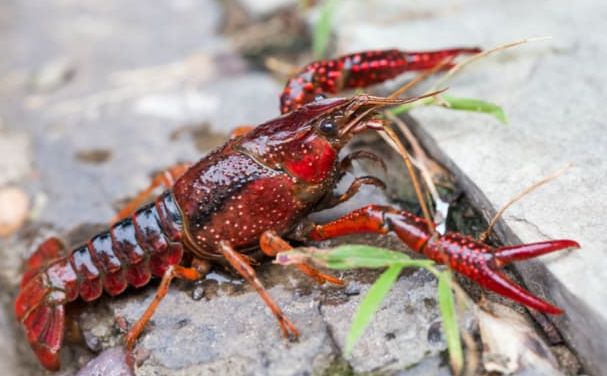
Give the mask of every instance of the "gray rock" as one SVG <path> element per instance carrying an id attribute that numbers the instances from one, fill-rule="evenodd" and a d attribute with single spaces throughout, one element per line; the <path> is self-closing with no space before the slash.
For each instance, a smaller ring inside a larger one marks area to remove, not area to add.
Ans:
<path id="1" fill-rule="evenodd" d="M 288 7 L 296 6 L 298 1 L 292 0 L 238 0 L 238 1 L 250 16 L 256 18 L 261 18 L 269 15 L 281 9 Z"/>
<path id="2" fill-rule="evenodd" d="M 115 347 L 104 351 L 85 365 L 82 369 L 81 368 L 75 376 L 102 376 L 106 375 L 121 376 L 131 376 L 133 374 L 125 361 L 126 353 L 122 347 Z"/>
<path id="3" fill-rule="evenodd" d="M 436 356 L 447 347 L 440 335 L 438 340 L 432 339 L 433 322 L 439 320 L 436 297 L 436 281 L 427 271 L 418 271 L 398 281 L 383 303 L 353 351 L 348 361 L 355 372 L 383 372 L 407 369 L 429 357 Z M 322 307 L 322 312 L 331 333 L 340 349 L 344 351 L 345 343 L 350 327 L 351 317 L 353 317 L 369 286 L 362 288 L 360 294 L 351 298 L 343 304 L 331 305 L 326 303 Z"/>
<path id="4" fill-rule="evenodd" d="M 0 171 L 3 171 L 0 175 L 0 187 L 11 182 L 16 182 L 22 178 L 30 171 L 31 163 L 30 139 L 26 134 L 20 133 L 8 132 L 0 130 Z"/>
<path id="5" fill-rule="evenodd" d="M 14 332 L 8 316 L 4 309 L 0 309 L 0 330 L 2 334 L 0 338 L 0 372 L 3 374 L 14 374 L 18 368 L 17 364 L 16 349 L 14 345 L 15 339 L 13 335 Z"/>
<path id="6" fill-rule="evenodd" d="M 275 319 L 254 291 L 249 291 L 236 296 L 220 295 L 209 300 L 193 301 L 187 292 L 172 290 L 158 310 L 138 345 L 139 350 L 149 351 L 150 356 L 137 371 L 137 375 L 170 374 L 178 370 L 183 374 L 210 374 L 213 369 L 227 375 L 252 374 L 293 375 L 311 370 L 314 365 L 320 363 L 331 354 L 330 340 L 325 332 L 323 320 L 318 311 L 317 295 L 298 295 L 292 284 L 273 287 L 269 292 L 284 309 L 286 313 L 302 332 L 302 336 L 297 343 L 288 343 L 282 338 Z M 116 314 L 125 316 L 129 322 L 134 322 L 149 302 L 149 294 L 147 299 L 133 299 L 115 307 Z"/>
<path id="7" fill-rule="evenodd" d="M 453 168 L 463 185 L 488 218 L 514 194 L 546 175 L 571 162 L 574 166 L 558 179 L 513 206 L 505 215 L 499 232 L 505 243 L 533 242 L 547 239 L 568 238 L 580 241 L 581 251 L 563 252 L 517 266 L 529 288 L 555 302 L 568 312 L 563 317 L 551 317 L 580 357 L 589 373 L 601 374 L 607 349 L 607 293 L 603 286 L 607 279 L 606 234 L 603 230 L 606 210 L 603 186 L 607 185 L 606 134 L 603 124 L 607 114 L 604 107 L 606 78 L 597 68 L 597 63 L 607 57 L 604 40 L 607 6 L 601 1 L 581 1 L 572 6 L 570 2 L 558 1 L 547 4 L 532 2 L 463 1 L 456 5 L 438 0 L 419 5 L 386 0 L 366 5 L 346 3 L 338 11 L 336 22 L 339 52 L 385 47 L 397 47 L 411 50 L 430 49 L 459 45 L 479 45 L 488 47 L 525 37 L 551 35 L 553 39 L 502 52 L 473 66 L 449 85 L 451 95 L 486 99 L 503 106 L 510 120 L 507 127 L 486 116 L 431 108 L 416 109 L 413 114 L 422 126 L 416 131 L 438 158 Z"/>

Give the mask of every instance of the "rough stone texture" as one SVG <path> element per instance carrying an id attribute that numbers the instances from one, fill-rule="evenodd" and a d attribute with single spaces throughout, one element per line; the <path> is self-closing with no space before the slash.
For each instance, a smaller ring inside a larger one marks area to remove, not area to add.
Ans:
<path id="1" fill-rule="evenodd" d="M 518 191 L 567 164 L 573 162 L 573 167 L 557 180 L 516 204 L 504 216 L 505 225 L 499 229 L 502 239 L 509 243 L 528 242 L 569 237 L 582 243 L 582 250 L 543 257 L 540 262 L 519 263 L 518 268 L 531 290 L 545 296 L 567 310 L 567 315 L 552 318 L 582 360 L 587 372 L 598 375 L 605 372 L 602 365 L 607 354 L 607 293 L 604 287 L 607 276 L 607 235 L 604 230 L 607 210 L 604 187 L 607 183 L 607 136 L 604 125 L 607 76 L 601 73 L 601 62 L 607 58 L 607 46 L 604 41 L 607 6 L 601 1 L 579 1 L 574 6 L 568 1 L 539 2 L 515 1 L 432 1 L 421 4 L 387 0 L 365 4 L 344 3 L 339 9 L 336 21 L 339 53 L 382 47 L 398 47 L 411 50 L 428 49 L 459 45 L 477 45 L 488 47 L 526 37 L 549 35 L 554 38 L 503 52 L 471 67 L 451 84 L 451 95 L 481 98 L 503 105 L 509 119 L 509 126 L 502 126 L 490 117 L 433 108 L 416 109 L 413 114 L 422 126 L 418 128 L 418 133 L 435 155 L 451 166 L 466 189 L 488 217 Z"/>
<path id="2" fill-rule="evenodd" d="M 0 129 L 1 138 L 0 139 L 0 147 L 2 159 L 0 161 L 0 169 L 2 173 L 0 176 L 0 185 L 4 185 L 13 182 L 17 181 L 22 178 L 29 171 L 31 160 L 30 162 L 29 139 L 26 135 L 19 133 L 12 133 L 4 132 Z"/>
<path id="3" fill-rule="evenodd" d="M 326 364 L 332 352 L 331 341 L 327 334 L 322 316 L 318 312 L 318 291 L 311 294 L 302 294 L 297 291 L 296 283 L 289 285 L 288 279 L 294 279 L 291 273 L 280 285 L 270 289 L 270 293 L 284 309 L 286 314 L 302 329 L 302 336 L 298 343 L 291 344 L 284 341 L 277 327 L 276 320 L 255 292 L 247 288 L 247 292 L 236 296 L 220 295 L 210 300 L 193 301 L 187 292 L 172 290 L 166 300 L 153 319 L 153 323 L 140 341 L 139 348 L 150 351 L 151 355 L 137 372 L 139 375 L 170 374 L 178 369 L 189 374 L 209 374 L 214 370 L 227 375 L 255 374 L 284 375 L 302 374 L 320 365 Z M 130 322 L 136 320 L 149 300 L 142 302 L 138 299 L 129 301 L 122 307 L 116 307 L 116 313 L 124 315 Z"/>
<path id="4" fill-rule="evenodd" d="M 370 336 L 364 335 L 355 348 L 349 361 L 354 371 L 359 372 L 402 370 L 415 365 L 428 357 L 435 356 L 445 349 L 440 328 L 440 318 L 437 311 L 436 288 L 436 280 L 428 272 L 419 270 L 409 278 L 398 281 L 393 288 L 393 292 L 384 303 L 367 329 L 365 333 L 374 333 Z M 332 305 L 326 304 L 322 306 L 322 312 L 333 336 L 341 350 L 345 350 L 345 342 L 351 323 L 343 318 L 353 316 L 369 286 L 365 286 L 360 289 L 360 294 L 343 304 Z M 402 358 L 403 352 L 409 355 Z M 415 325 L 408 325 L 413 322 L 419 323 Z M 402 294 L 405 290 L 409 293 Z"/>

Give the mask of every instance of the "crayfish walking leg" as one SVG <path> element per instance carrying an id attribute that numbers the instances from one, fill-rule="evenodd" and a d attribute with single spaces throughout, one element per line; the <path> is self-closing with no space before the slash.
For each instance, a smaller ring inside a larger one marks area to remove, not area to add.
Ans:
<path id="1" fill-rule="evenodd" d="M 288 242 L 283 239 L 274 231 L 265 231 L 260 238 L 260 247 L 264 254 L 271 257 L 275 257 L 280 252 L 286 251 L 292 248 Z M 299 263 L 294 265 L 302 272 L 320 284 L 324 284 L 326 282 L 336 285 L 342 286 L 346 283 L 342 280 L 333 276 L 323 273 L 306 263 Z"/>
<path id="2" fill-rule="evenodd" d="M 221 241 L 219 246 L 221 253 L 230 264 L 245 280 L 252 285 L 278 320 L 280 327 L 285 338 L 290 339 L 295 339 L 299 337 L 300 333 L 293 323 L 289 320 L 280 308 L 269 295 L 257 277 L 255 272 L 245 256 L 235 251 L 229 243 L 225 241 Z"/>
<path id="3" fill-rule="evenodd" d="M 130 329 L 125 338 L 125 346 L 127 351 L 131 351 L 137 339 L 144 329 L 146 325 L 153 315 L 157 307 L 168 292 L 171 281 L 176 278 L 192 281 L 200 280 L 210 269 L 210 265 L 206 262 L 199 259 L 195 259 L 192 264 L 193 266 L 188 268 L 180 265 L 172 265 L 168 267 L 163 276 L 154 298 L 144 313 L 136 323 Z"/>

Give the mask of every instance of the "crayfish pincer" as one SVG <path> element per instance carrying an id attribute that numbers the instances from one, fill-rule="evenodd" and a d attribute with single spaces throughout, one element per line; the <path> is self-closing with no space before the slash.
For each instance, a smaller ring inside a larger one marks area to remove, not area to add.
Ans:
<path id="1" fill-rule="evenodd" d="M 266 254 L 272 256 L 290 247 L 285 240 L 294 237 L 295 228 L 311 213 L 334 206 L 350 198 L 362 184 L 384 185 L 379 179 L 370 177 L 356 179 L 346 194 L 338 195 L 333 191 L 346 169 L 356 158 L 369 158 L 369 154 L 353 153 L 339 160 L 339 151 L 359 132 L 382 129 L 386 120 L 377 114 L 380 108 L 409 102 L 420 98 L 400 99 L 360 95 L 347 98 L 323 98 L 320 94 L 381 82 L 405 71 L 431 68 L 447 57 L 480 51 L 474 48 L 417 53 L 408 53 L 395 50 L 365 52 L 310 64 L 297 76 L 288 82 L 281 98 L 282 115 L 247 131 L 243 131 L 193 165 L 179 165 L 157 176 L 150 187 L 119 213 L 108 229 L 68 252 L 56 237 L 45 241 L 28 260 L 15 306 L 16 316 L 41 364 L 50 371 L 59 369 L 59 353 L 63 341 L 66 304 L 79 298 L 87 302 L 99 298 L 104 291 L 112 297 L 124 292 L 127 286 L 142 287 L 153 277 L 160 277 L 161 281 L 155 297 L 147 309 L 126 335 L 126 346 L 130 351 L 169 288 L 172 279 L 199 280 L 209 269 L 209 262 L 223 264 L 232 268 L 252 285 L 274 314 L 285 337 L 298 337 L 299 331 L 267 293 L 252 267 L 253 251 L 257 245 Z M 484 287 L 540 311 L 555 314 L 562 310 L 535 297 L 507 279 L 499 269 L 507 263 L 578 245 L 572 240 L 557 240 L 495 249 L 457 233 L 435 236 L 429 223 L 407 212 L 384 206 L 370 205 L 329 223 L 308 226 L 307 238 L 318 240 L 354 233 L 369 232 L 383 234 L 393 232 L 412 249 L 440 263 L 445 264 Z M 344 283 L 339 279 L 322 273 L 302 262 L 296 267 L 319 282 Z M 163 186 L 167 189 L 150 203 L 142 205 L 156 186 Z"/>

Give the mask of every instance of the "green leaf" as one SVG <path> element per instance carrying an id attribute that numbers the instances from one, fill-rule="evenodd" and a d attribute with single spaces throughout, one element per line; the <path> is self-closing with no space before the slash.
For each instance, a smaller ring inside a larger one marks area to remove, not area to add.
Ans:
<path id="1" fill-rule="evenodd" d="M 413 260 L 406 254 L 385 249 L 366 245 L 341 245 L 328 252 L 312 254 L 312 258 L 332 269 L 374 268 L 378 268 L 385 267 L 397 264 L 403 267 L 425 267 L 433 265 L 433 261 L 429 260 Z"/>
<path id="2" fill-rule="evenodd" d="M 332 31 L 332 16 L 338 0 L 325 0 L 321 8 L 319 18 L 314 28 L 313 43 L 313 51 L 315 59 L 323 59 L 326 55 L 326 51 Z"/>
<path id="3" fill-rule="evenodd" d="M 345 351 L 345 355 L 349 356 L 355 344 L 366 329 L 378 308 L 385 297 L 396 281 L 403 267 L 401 264 L 394 264 L 387 269 L 375 282 L 371 287 L 361 303 L 360 303 L 352 321 L 346 342 Z"/>
<path id="4" fill-rule="evenodd" d="M 453 97 L 454 96 L 443 95 L 442 99 L 447 103 L 448 107 L 455 110 L 459 110 L 484 113 L 492 115 L 499 121 L 506 125 L 507 119 L 505 113 L 501 107 L 495 104 L 478 99 Z"/>
<path id="5" fill-rule="evenodd" d="M 463 354 L 456 313 L 454 299 L 451 286 L 451 271 L 444 271 L 439 274 L 438 281 L 438 287 L 439 307 L 443 322 L 443 327 L 447 343 L 452 369 L 454 374 L 460 374 L 463 366 Z"/>
<path id="6" fill-rule="evenodd" d="M 425 98 L 415 102 L 405 104 L 389 109 L 390 113 L 396 116 L 409 111 L 414 108 L 424 105 L 434 105 L 442 103 L 448 108 L 455 110 L 486 113 L 495 117 L 499 121 L 505 125 L 507 122 L 507 118 L 502 108 L 495 104 L 478 99 L 454 97 L 452 96 L 444 95 L 440 97 L 441 101 L 437 101 L 434 97 Z"/>

